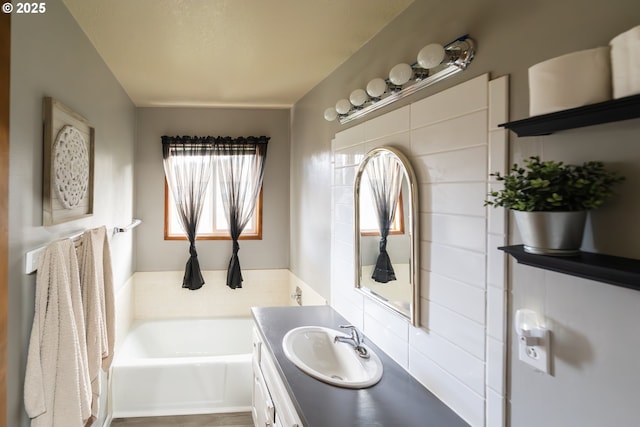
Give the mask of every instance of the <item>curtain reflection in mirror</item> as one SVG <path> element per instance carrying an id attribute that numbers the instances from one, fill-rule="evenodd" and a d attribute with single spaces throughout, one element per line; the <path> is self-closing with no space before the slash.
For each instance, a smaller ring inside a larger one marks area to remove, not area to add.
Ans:
<path id="1" fill-rule="evenodd" d="M 380 283 L 386 283 L 397 279 L 389 256 L 386 249 L 389 232 L 395 218 L 402 181 L 403 174 L 399 162 L 393 157 L 385 154 L 381 154 L 370 159 L 365 170 L 365 174 L 368 180 L 371 192 L 374 209 L 377 215 L 379 232 L 380 232 L 379 253 L 372 276 L 373 280 Z"/>

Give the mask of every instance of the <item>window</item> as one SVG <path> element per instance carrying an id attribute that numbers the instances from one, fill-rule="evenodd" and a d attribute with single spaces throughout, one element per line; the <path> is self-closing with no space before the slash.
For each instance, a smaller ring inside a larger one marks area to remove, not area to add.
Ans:
<path id="1" fill-rule="evenodd" d="M 360 193 L 360 228 L 362 236 L 380 236 L 378 217 L 373 199 L 371 187 L 367 179 L 362 179 Z M 402 191 L 399 192 L 398 203 L 393 223 L 389 231 L 389 235 L 400 235 L 404 234 L 404 211 Z"/>
<path id="2" fill-rule="evenodd" d="M 198 227 L 197 236 L 197 240 L 231 240 L 229 233 L 229 225 L 227 221 L 221 196 L 220 183 L 216 173 L 207 186 L 207 194 Z M 167 183 L 165 178 L 165 213 L 164 240 L 188 240 L 179 222 L 177 210 Z M 261 188 L 254 212 L 251 218 L 240 236 L 240 240 L 262 240 L 262 190 Z"/>

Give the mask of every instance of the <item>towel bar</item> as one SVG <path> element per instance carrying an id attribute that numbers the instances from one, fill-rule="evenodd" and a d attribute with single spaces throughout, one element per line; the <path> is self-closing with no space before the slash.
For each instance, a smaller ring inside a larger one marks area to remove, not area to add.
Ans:
<path id="1" fill-rule="evenodd" d="M 37 269 L 38 260 L 41 252 L 46 248 L 47 244 L 44 245 L 29 251 L 25 255 L 25 274 L 29 274 L 34 273 Z M 131 223 L 125 226 L 121 227 L 114 227 L 113 232 L 114 235 L 118 233 L 126 232 L 140 225 L 142 221 L 139 219 L 134 219 Z M 82 235 L 84 231 L 67 236 L 62 236 L 57 239 L 61 239 L 68 238 L 72 240 L 76 239 Z"/>
<path id="2" fill-rule="evenodd" d="M 48 245 L 44 245 L 29 251 L 25 255 L 25 274 L 31 274 L 37 270 L 38 261 L 40 254 Z M 60 237 L 59 239 L 67 238 L 73 240 L 77 239 L 85 232 L 83 231 L 72 235 Z"/>
<path id="3" fill-rule="evenodd" d="M 143 222 L 139 219 L 134 218 L 132 222 L 129 224 L 125 226 L 121 227 L 114 227 L 113 233 L 115 234 L 129 231 L 135 228 Z"/>

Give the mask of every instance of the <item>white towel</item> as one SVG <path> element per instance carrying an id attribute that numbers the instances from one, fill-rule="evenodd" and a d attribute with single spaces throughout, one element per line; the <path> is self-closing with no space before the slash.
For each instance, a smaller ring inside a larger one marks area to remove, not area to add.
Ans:
<path id="1" fill-rule="evenodd" d="M 606 46 L 574 52 L 547 60 L 529 67 L 530 115 L 532 116 L 554 112 L 609 100 L 612 95 L 611 80 L 610 48 Z"/>
<path id="2" fill-rule="evenodd" d="M 30 418 L 32 427 L 83 427 L 91 416 L 91 386 L 89 375 L 85 339 L 85 330 L 77 260 L 73 242 L 69 238 L 53 242 L 44 250 L 39 259 L 36 286 L 35 310 L 28 353 L 24 391 L 25 409 Z"/>
<path id="3" fill-rule="evenodd" d="M 91 418 L 87 424 L 87 427 L 91 425 L 99 415 L 99 406 L 101 387 L 101 368 L 107 371 L 113 358 L 115 321 L 114 314 L 114 298 L 112 270 L 109 243 L 105 226 L 84 232 L 81 239 L 82 244 L 77 248 L 84 313 L 84 320 L 86 327 L 86 343 L 89 372 L 92 390 Z"/>
<path id="4" fill-rule="evenodd" d="M 613 88 L 613 95 L 614 99 L 637 94 L 640 94 L 640 26 L 636 26 L 612 39 L 610 43 L 611 49 L 611 53 Z"/>

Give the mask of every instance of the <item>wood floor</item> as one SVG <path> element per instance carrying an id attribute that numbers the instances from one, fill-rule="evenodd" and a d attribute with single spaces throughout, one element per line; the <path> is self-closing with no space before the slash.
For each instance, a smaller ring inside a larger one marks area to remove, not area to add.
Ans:
<path id="1" fill-rule="evenodd" d="M 150 417 L 145 417 L 118 419 L 114 419 L 109 426 L 114 427 L 253 427 L 253 421 L 250 412 L 243 413 L 210 414 L 198 415 L 176 416 Z"/>

